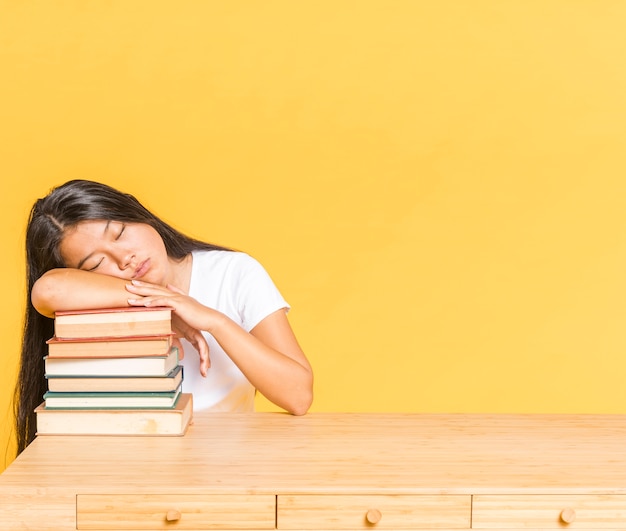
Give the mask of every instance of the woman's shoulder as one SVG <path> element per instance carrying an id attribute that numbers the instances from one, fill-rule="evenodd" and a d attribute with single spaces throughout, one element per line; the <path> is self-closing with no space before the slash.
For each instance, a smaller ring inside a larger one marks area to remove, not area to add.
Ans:
<path id="1" fill-rule="evenodd" d="M 214 297 L 218 299 L 224 296 L 233 300 L 236 307 L 246 307 L 252 310 L 258 306 L 271 305 L 275 300 L 278 308 L 287 307 L 271 278 L 265 269 L 257 260 L 246 253 L 235 251 L 202 251 L 193 253 L 193 259 L 190 289 L 190 294 L 210 305 L 212 303 L 207 298 Z"/>
<path id="2" fill-rule="evenodd" d="M 233 268 L 244 269 L 261 267 L 258 261 L 248 254 L 240 251 L 214 250 L 201 250 L 192 252 L 194 266 L 204 269 L 219 270 L 229 270 Z"/>

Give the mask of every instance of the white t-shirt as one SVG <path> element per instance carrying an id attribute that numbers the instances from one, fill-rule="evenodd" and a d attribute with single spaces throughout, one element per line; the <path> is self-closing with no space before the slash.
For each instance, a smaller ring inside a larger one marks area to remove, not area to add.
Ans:
<path id="1" fill-rule="evenodd" d="M 265 270 L 256 260 L 244 253 L 225 251 L 197 251 L 192 253 L 193 259 L 189 295 L 207 307 L 220 311 L 229 317 L 248 332 L 267 316 L 278 310 L 289 307 Z M 199 354 L 189 342 L 182 340 L 185 356 L 181 363 L 184 368 L 183 391 L 193 393 L 194 410 L 241 412 L 253 411 L 255 390 L 248 380 L 209 333 L 203 332 L 209 346 L 211 364 L 206 379 L 199 373 Z"/>

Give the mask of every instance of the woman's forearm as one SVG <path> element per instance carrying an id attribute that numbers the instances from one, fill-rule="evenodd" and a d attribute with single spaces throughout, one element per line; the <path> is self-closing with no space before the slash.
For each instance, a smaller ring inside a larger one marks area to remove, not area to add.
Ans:
<path id="1" fill-rule="evenodd" d="M 208 308 L 182 292 L 165 287 L 120 279 L 115 277 L 68 268 L 49 271 L 38 280 L 32 291 L 33 306 L 41 313 L 53 318 L 55 311 L 71 309 L 83 309 L 128 306 L 131 299 L 133 306 L 150 305 L 167 305 L 173 308 L 177 317 L 193 329 L 207 331 L 213 336 L 258 391 L 275 404 L 294 414 L 305 414 L 311 404 L 313 396 L 313 379 L 312 370 L 293 333 L 284 310 L 276 311 L 265 318 L 249 333 L 221 312 Z"/>
<path id="2" fill-rule="evenodd" d="M 48 271 L 39 279 L 35 282 L 31 294 L 31 302 L 38 312 L 48 317 L 53 318 L 56 311 L 128 306 L 128 293 L 125 288 L 127 281 L 114 277 L 71 268 L 60 268 Z"/>
<path id="3" fill-rule="evenodd" d="M 211 332 L 215 338 L 256 389 L 272 402 L 293 414 L 301 415 L 307 412 L 313 400 L 313 373 L 311 367 L 296 342 L 283 312 L 278 312 L 267 318 L 249 334 L 225 316 Z"/>

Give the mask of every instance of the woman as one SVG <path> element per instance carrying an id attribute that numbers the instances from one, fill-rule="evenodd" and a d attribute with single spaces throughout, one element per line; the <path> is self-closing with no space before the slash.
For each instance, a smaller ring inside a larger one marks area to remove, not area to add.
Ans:
<path id="1" fill-rule="evenodd" d="M 48 196 L 37 201 L 32 209 L 26 235 L 28 293 L 20 369 L 15 398 L 16 423 L 19 454 L 35 436 L 36 420 L 33 411 L 41 401 L 47 387 L 44 371 L 45 342 L 53 336 L 53 319 L 55 311 L 126 306 L 168 306 L 173 308 L 173 328 L 181 340 L 185 370 L 185 391 L 194 393 L 194 408 L 227 411 L 252 411 L 255 389 L 278 406 L 296 415 L 305 414 L 312 403 L 312 369 L 298 343 L 287 319 L 288 306 L 261 265 L 249 256 L 185 236 L 152 214 L 132 196 L 100 183 L 74 179 L 52 190 Z"/>

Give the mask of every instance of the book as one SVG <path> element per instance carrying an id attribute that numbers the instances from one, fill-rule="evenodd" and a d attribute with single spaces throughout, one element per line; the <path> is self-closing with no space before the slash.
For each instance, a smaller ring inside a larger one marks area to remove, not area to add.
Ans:
<path id="1" fill-rule="evenodd" d="M 171 347 L 170 352 L 167 356 L 139 357 L 125 358 L 56 358 L 48 356 L 44 356 L 45 372 L 46 378 L 56 375 L 68 376 L 72 375 L 79 376 L 165 376 L 178 365 L 178 347 Z"/>
<path id="2" fill-rule="evenodd" d="M 83 391 L 104 392 L 122 392 L 126 391 L 139 392 L 172 392 L 183 382 L 183 365 L 177 365 L 170 373 L 164 376 L 153 376 L 135 377 L 122 375 L 117 377 L 106 377 L 84 375 L 68 376 L 48 375 L 48 390 L 54 392 L 79 392 Z"/>
<path id="3" fill-rule="evenodd" d="M 159 356 L 167 355 L 172 345 L 173 334 L 163 335 L 122 337 L 74 338 L 59 338 L 55 337 L 47 341 L 49 357 L 75 358 L 94 357 L 126 357 Z"/>
<path id="4" fill-rule="evenodd" d="M 54 336 L 58 338 L 122 337 L 148 335 L 165 335 L 171 333 L 171 317 L 172 309 L 168 307 L 122 307 L 120 308 L 112 308 L 88 310 L 60 311 L 55 313 L 54 328 Z"/>
<path id="5" fill-rule="evenodd" d="M 164 435 L 179 436 L 185 433 L 193 417 L 193 404 L 192 395 L 188 393 L 181 393 L 174 407 L 161 409 L 47 409 L 43 403 L 35 409 L 37 427 L 36 432 L 37 436 L 44 435 Z"/>
<path id="6" fill-rule="evenodd" d="M 57 392 L 48 391 L 43 396 L 46 409 L 80 409 L 117 408 L 121 409 L 130 408 L 141 408 L 145 409 L 158 408 L 170 408 L 174 406 L 181 392 L 181 386 L 170 392 Z"/>

